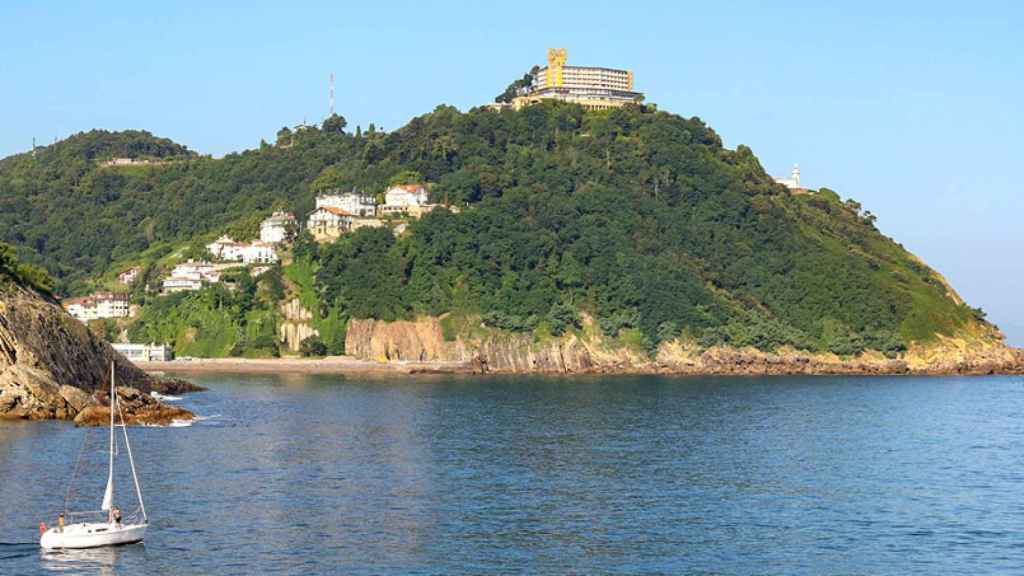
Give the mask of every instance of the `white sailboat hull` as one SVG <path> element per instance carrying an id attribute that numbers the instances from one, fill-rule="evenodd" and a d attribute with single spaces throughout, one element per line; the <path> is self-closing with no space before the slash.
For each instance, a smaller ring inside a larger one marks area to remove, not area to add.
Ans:
<path id="1" fill-rule="evenodd" d="M 110 523 L 76 523 L 64 527 L 63 532 L 58 528 L 50 528 L 41 537 L 40 546 L 47 549 L 61 548 L 70 549 L 78 549 L 120 545 L 141 542 L 144 538 L 148 524 L 124 524 L 120 526 Z"/>

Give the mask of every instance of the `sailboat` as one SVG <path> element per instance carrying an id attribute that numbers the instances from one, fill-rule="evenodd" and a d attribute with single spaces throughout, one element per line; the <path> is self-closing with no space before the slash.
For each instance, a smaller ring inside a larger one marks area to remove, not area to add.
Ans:
<path id="1" fill-rule="evenodd" d="M 143 541 L 148 525 L 148 520 L 128 438 L 127 429 L 117 396 L 114 378 L 114 363 L 111 362 L 109 452 L 108 479 L 100 510 L 85 512 L 72 512 L 65 510 L 64 518 L 105 517 L 105 521 L 81 521 L 51 528 L 47 530 L 41 525 L 40 546 L 47 549 L 61 548 L 74 549 L 89 548 L 137 543 Z M 114 504 L 114 465 L 116 450 L 116 426 L 123 430 L 124 442 L 127 453 L 139 507 L 129 518 L 121 517 L 120 511 Z M 115 424 L 115 415 L 120 416 L 120 424 Z"/>

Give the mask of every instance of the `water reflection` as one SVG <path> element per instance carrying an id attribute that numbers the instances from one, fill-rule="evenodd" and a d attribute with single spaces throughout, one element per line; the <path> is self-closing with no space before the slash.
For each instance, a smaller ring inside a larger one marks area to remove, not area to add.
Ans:
<path id="1" fill-rule="evenodd" d="M 116 567 L 123 562 L 138 564 L 145 561 L 147 557 L 145 546 L 143 543 L 129 545 L 86 549 L 63 549 L 53 550 L 39 549 L 40 567 L 47 572 L 61 572 L 79 574 L 85 571 L 94 572 L 105 576 L 117 574 Z"/>

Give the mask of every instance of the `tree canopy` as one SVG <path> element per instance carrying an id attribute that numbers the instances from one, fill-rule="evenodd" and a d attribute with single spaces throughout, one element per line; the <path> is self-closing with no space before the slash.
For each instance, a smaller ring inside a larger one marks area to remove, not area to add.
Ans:
<path id="1" fill-rule="evenodd" d="M 316 191 L 340 186 L 378 195 L 392 182 L 427 181 L 433 198 L 447 198 L 459 211 L 439 209 L 412 223 L 399 239 L 382 229 L 362 229 L 322 249 L 304 247 L 301 260 L 316 271 L 312 281 L 322 318 L 371 317 L 389 320 L 422 314 L 477 313 L 488 326 L 514 331 L 544 330 L 554 334 L 579 326 L 578 311 L 590 314 L 608 336 L 635 332 L 649 348 L 683 334 L 708 345 L 719 343 L 767 348 L 784 345 L 847 354 L 870 347 L 893 353 L 913 341 L 951 333 L 978 316 L 954 299 L 939 276 L 875 228 L 872 214 L 828 190 L 796 196 L 772 181 L 749 148 L 725 149 L 719 136 L 698 118 L 685 118 L 639 105 L 590 113 L 575 105 L 547 101 L 518 111 L 477 109 L 464 113 L 444 105 L 389 134 L 375 129 L 346 133 L 340 115 L 322 129 L 281 130 L 277 143 L 214 160 L 174 151 L 179 162 L 128 169 L 103 168 L 89 152 L 110 138 L 109 133 L 88 133 L 40 150 L 0 160 L 0 239 L 18 245 L 25 258 L 50 268 L 62 290 L 84 290 L 90 278 L 154 248 L 232 229 L 251 230 L 258 215 L 283 206 L 302 214 L 311 209 Z"/>

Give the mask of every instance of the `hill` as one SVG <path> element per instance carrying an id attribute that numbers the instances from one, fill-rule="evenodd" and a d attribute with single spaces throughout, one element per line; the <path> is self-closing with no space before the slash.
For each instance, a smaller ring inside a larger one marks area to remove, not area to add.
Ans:
<path id="1" fill-rule="evenodd" d="M 54 272 L 60 292 L 86 291 L 94 279 L 123 263 L 157 258 L 231 228 L 244 229 L 275 208 L 309 211 L 318 188 L 355 187 L 376 195 L 392 180 L 429 181 L 432 198 L 463 208 L 458 213 L 439 209 L 414 222 L 398 239 L 384 229 L 363 229 L 323 247 L 301 239 L 295 249 L 295 270 L 283 270 L 319 323 L 345 324 L 349 318 L 391 320 L 443 315 L 449 331 L 464 333 L 479 329 L 528 334 L 539 340 L 584 330 L 584 318 L 592 318 L 600 333 L 653 354 L 664 341 L 685 340 L 704 348 L 722 345 L 773 350 L 782 347 L 849 355 L 872 349 L 893 357 L 914 344 L 969 333 L 994 341 L 1001 337 L 980 311 L 965 304 L 941 276 L 875 228 L 872 214 L 827 188 L 797 196 L 772 181 L 749 148 L 725 149 L 718 135 L 698 118 L 685 118 L 644 106 L 589 113 L 574 105 L 547 103 L 517 111 L 476 109 L 463 113 L 443 105 L 394 132 L 346 132 L 341 116 L 299 131 L 281 130 L 276 143 L 216 160 L 185 155 L 183 161 L 123 170 L 104 170 L 93 151 L 122 136 L 93 131 L 43 149 L 0 161 L 0 239 L 15 243 L 23 257 Z M 260 332 L 231 316 L 217 325 L 235 336 Z M 165 336 L 153 318 L 144 315 L 137 336 Z M 327 343 L 331 352 L 343 350 L 344 328 Z M 181 299 L 208 299 L 203 309 L 217 309 L 220 297 L 197 295 Z"/>

